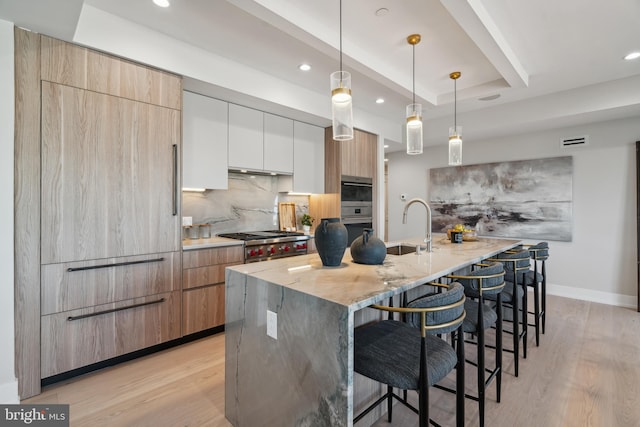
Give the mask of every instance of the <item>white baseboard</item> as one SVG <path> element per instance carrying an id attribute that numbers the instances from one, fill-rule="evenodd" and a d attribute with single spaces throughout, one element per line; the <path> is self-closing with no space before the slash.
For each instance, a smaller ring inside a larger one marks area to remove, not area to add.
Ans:
<path id="1" fill-rule="evenodd" d="M 594 290 L 557 285 L 547 284 L 547 294 L 575 299 L 588 301 L 629 308 L 637 308 L 637 297 L 633 295 L 618 294 Z"/>
<path id="2" fill-rule="evenodd" d="M 5 404 L 19 404 L 20 402 L 18 391 L 18 383 L 16 378 L 16 380 L 0 384 L 0 403 Z"/>

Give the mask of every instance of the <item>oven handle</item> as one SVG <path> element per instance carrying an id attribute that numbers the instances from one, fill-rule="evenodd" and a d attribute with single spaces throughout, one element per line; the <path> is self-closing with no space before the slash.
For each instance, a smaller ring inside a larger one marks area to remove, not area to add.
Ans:
<path id="1" fill-rule="evenodd" d="M 345 225 L 360 224 L 371 224 L 372 222 L 372 218 L 370 217 L 343 217 L 341 222 Z"/>
<path id="2" fill-rule="evenodd" d="M 364 183 L 358 183 L 346 182 L 342 182 L 342 185 L 345 186 L 364 187 L 372 188 L 373 185 L 372 184 Z"/>

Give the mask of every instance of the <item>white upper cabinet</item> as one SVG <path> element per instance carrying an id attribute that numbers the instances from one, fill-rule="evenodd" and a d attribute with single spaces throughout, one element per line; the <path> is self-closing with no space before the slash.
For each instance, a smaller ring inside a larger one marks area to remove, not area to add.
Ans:
<path id="1" fill-rule="evenodd" d="M 183 92 L 183 175 L 182 188 L 228 189 L 227 157 L 228 143 L 228 103 L 218 100 L 189 92 Z"/>
<path id="2" fill-rule="evenodd" d="M 300 122 L 294 121 L 294 165 L 293 176 L 289 177 L 280 177 L 279 190 L 297 193 L 301 193 L 324 194 L 324 129 L 320 127 Z"/>
<path id="3" fill-rule="evenodd" d="M 229 128 L 228 151 L 228 167 L 236 169 L 264 170 L 264 139 L 263 112 L 249 108 L 233 104 L 229 104 Z"/>
<path id="4" fill-rule="evenodd" d="M 294 121 L 292 120 L 264 112 L 264 164 L 263 169 L 266 171 L 284 173 L 289 174 L 293 173 L 294 163 Z"/>

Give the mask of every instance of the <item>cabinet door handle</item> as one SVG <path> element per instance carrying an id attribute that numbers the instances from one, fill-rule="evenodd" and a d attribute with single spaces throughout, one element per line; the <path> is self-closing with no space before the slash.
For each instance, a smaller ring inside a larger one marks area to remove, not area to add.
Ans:
<path id="1" fill-rule="evenodd" d="M 177 200 L 178 182 L 178 163 L 177 148 L 177 144 L 173 144 L 173 194 L 172 198 L 173 204 L 173 213 L 172 211 L 173 216 L 176 216 L 178 212 Z"/>
<path id="2" fill-rule="evenodd" d="M 132 305 L 113 309 L 106 310 L 84 315 L 74 316 L 69 316 L 66 321 L 73 321 L 96 316 L 102 315 L 134 308 L 156 304 L 164 302 L 166 298 L 160 298 L 162 299 Z"/>
<path id="3" fill-rule="evenodd" d="M 73 268 L 71 267 L 66 270 L 69 272 L 82 271 L 86 270 L 99 269 L 103 268 L 123 266 L 139 264 L 147 263 L 158 262 L 164 261 L 164 256 L 159 258 L 149 259 L 143 260 L 122 262 L 118 263 L 96 265 L 92 266 L 78 267 Z"/>

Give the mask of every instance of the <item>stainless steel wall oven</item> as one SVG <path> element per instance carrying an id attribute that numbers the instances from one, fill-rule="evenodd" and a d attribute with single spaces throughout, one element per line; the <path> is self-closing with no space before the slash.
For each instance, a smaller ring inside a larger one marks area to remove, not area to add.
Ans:
<path id="1" fill-rule="evenodd" d="M 358 236 L 362 235 L 365 228 L 372 228 L 373 207 L 372 203 L 373 197 L 373 183 L 371 178 L 348 176 L 343 175 L 341 178 L 341 220 L 347 229 L 348 233 L 348 244 L 350 245 Z"/>

